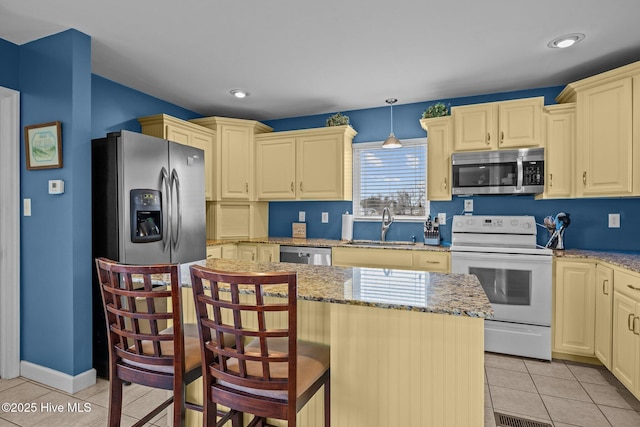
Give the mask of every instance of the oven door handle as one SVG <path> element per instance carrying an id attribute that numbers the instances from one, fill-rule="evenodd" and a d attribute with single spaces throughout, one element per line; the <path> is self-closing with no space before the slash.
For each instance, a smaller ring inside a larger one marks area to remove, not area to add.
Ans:
<path id="1" fill-rule="evenodd" d="M 523 191 L 523 162 L 522 157 L 518 157 L 517 160 L 517 175 L 516 192 L 520 192 Z"/>

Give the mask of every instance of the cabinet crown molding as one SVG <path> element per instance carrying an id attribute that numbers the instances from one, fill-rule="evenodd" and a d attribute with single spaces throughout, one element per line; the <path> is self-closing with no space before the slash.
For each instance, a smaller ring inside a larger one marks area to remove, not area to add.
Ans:
<path id="1" fill-rule="evenodd" d="M 341 126 L 332 126 L 317 128 L 309 128 L 297 130 L 274 132 L 270 134 L 266 134 L 256 135 L 260 139 L 267 139 L 270 137 L 279 138 L 286 137 L 307 136 L 311 134 L 316 135 L 339 134 L 343 134 L 352 138 L 358 133 L 349 125 L 343 125 Z"/>
<path id="2" fill-rule="evenodd" d="M 190 122 L 210 129 L 217 130 L 220 125 L 238 125 L 253 128 L 255 134 L 268 133 L 273 131 L 273 128 L 260 122 L 253 120 L 232 118 L 216 116 L 210 116 L 212 117 L 207 117 L 189 120 Z"/>
<path id="3" fill-rule="evenodd" d="M 557 103 L 575 102 L 577 98 L 577 92 L 624 78 L 640 75 L 640 61 L 639 61 L 620 67 L 595 75 L 570 83 L 566 86 L 556 98 Z"/>

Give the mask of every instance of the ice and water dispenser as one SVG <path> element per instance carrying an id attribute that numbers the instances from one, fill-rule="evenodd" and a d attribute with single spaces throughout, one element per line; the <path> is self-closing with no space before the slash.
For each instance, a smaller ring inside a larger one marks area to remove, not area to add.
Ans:
<path id="1" fill-rule="evenodd" d="M 138 243 L 152 242 L 162 240 L 163 236 L 163 217 L 161 192 L 157 190 L 145 189 L 134 189 L 130 191 L 131 229 L 131 242 Z"/>

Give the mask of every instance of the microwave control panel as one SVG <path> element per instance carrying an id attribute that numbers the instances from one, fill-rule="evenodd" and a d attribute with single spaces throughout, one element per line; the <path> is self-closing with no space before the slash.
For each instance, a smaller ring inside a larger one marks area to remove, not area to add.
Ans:
<path id="1" fill-rule="evenodd" d="M 544 175 L 544 162 L 532 161 L 524 161 L 523 164 L 523 185 L 543 185 L 544 183 L 543 179 Z"/>

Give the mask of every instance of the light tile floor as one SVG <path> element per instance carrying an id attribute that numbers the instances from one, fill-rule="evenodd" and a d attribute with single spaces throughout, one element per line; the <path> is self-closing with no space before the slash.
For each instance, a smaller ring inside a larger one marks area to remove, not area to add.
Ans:
<path id="1" fill-rule="evenodd" d="M 546 422 L 556 427 L 576 426 L 587 427 L 640 427 L 640 403 L 609 371 L 602 367 L 557 360 L 546 362 L 517 357 L 485 353 L 485 427 L 496 427 L 494 411 L 542 422 Z"/>
<path id="2" fill-rule="evenodd" d="M 494 410 L 499 412 L 533 420 L 546 422 L 556 427 L 578 426 L 587 427 L 640 427 L 640 402 L 605 368 L 556 360 L 549 363 L 530 359 L 487 353 L 485 359 L 485 427 L 495 427 Z M 14 406 L 15 412 L 0 410 L 0 427 L 16 426 L 73 427 L 106 426 L 108 402 L 108 381 L 98 380 L 97 384 L 74 395 L 67 394 L 23 378 L 8 380 L 0 379 L 0 403 L 31 404 L 25 408 Z M 150 409 L 166 398 L 168 392 L 136 385 L 125 387 L 123 427 L 132 425 Z M 166 415 L 160 415 L 151 421 L 153 426 L 167 426 Z M 84 412 L 71 412 L 72 408 L 83 408 Z M 393 427 L 411 427 L 407 426 L 388 426 Z"/>

